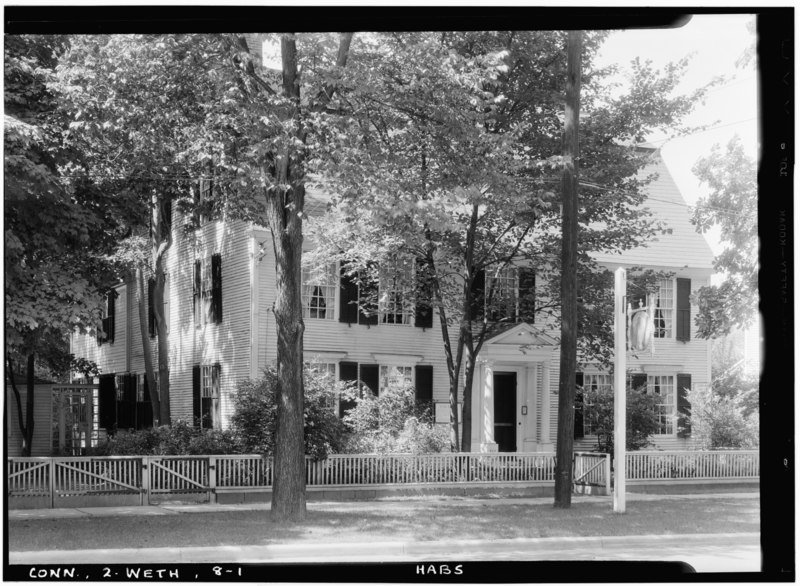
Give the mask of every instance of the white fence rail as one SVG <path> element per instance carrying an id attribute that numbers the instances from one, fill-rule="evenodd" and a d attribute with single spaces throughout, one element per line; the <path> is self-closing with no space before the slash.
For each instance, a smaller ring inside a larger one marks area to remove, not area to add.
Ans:
<path id="1" fill-rule="evenodd" d="M 267 491 L 272 485 L 273 467 L 271 458 L 255 455 L 218 455 L 214 456 L 164 456 L 28 458 L 8 458 L 7 492 L 11 502 L 34 501 L 39 506 L 59 507 L 69 497 L 122 496 L 144 505 L 171 496 L 194 495 L 214 503 L 219 492 Z M 553 453 L 445 453 L 421 455 L 401 454 L 374 454 L 332 455 L 321 462 L 306 458 L 306 487 L 370 487 L 414 485 L 457 485 L 516 484 L 522 486 L 547 486 L 554 482 L 555 460 Z M 759 477 L 758 451 L 733 452 L 636 452 L 627 454 L 627 472 L 629 481 L 679 479 L 750 479 Z M 573 461 L 575 485 L 604 487 L 611 492 L 610 463 L 608 455 L 595 453 L 576 453 Z"/>
<path id="2" fill-rule="evenodd" d="M 630 452 L 626 453 L 626 476 L 629 481 L 643 481 L 681 479 L 687 480 L 728 479 L 751 479 L 758 478 L 760 474 L 759 452 L 755 450 L 744 450 L 742 451 L 650 451 Z"/>

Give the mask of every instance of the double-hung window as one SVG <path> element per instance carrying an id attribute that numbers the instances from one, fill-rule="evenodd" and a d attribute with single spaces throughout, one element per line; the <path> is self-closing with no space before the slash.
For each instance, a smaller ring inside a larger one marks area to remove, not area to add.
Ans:
<path id="1" fill-rule="evenodd" d="M 517 314 L 518 288 L 518 272 L 516 266 L 507 266 L 499 270 L 486 271 L 486 310 L 492 320 L 511 319 L 512 321 L 516 320 Z"/>
<path id="2" fill-rule="evenodd" d="M 411 325 L 414 316 L 413 275 L 413 263 L 406 259 L 397 259 L 382 269 L 379 285 L 379 303 L 380 324 Z"/>
<path id="3" fill-rule="evenodd" d="M 414 366 L 390 365 L 381 364 L 379 370 L 379 393 L 390 388 L 400 388 L 409 387 L 414 384 Z"/>
<path id="4" fill-rule="evenodd" d="M 660 279 L 657 293 L 655 294 L 654 305 L 654 338 L 673 338 L 674 302 L 674 287 L 672 279 Z"/>
<path id="5" fill-rule="evenodd" d="M 219 428 L 221 424 L 220 403 L 220 380 L 221 368 L 220 364 L 201 366 L 200 394 L 201 404 L 201 428 L 208 429 Z"/>
<path id="6" fill-rule="evenodd" d="M 602 393 L 613 393 L 613 376 L 609 374 L 589 373 L 584 373 L 583 383 L 583 387 L 585 391 L 589 390 Z M 590 396 L 584 395 L 584 415 L 583 420 L 584 436 L 594 435 L 597 434 L 599 423 L 597 418 L 597 414 L 592 408 L 593 405 Z"/>
<path id="7" fill-rule="evenodd" d="M 676 405 L 675 382 L 675 377 L 671 375 L 648 375 L 647 380 L 647 393 L 656 396 L 658 400 L 656 410 L 659 423 L 659 434 L 664 435 L 671 435 L 675 433 Z"/>
<path id="8" fill-rule="evenodd" d="M 338 279 L 336 263 L 327 263 L 319 267 L 311 268 L 303 268 L 302 275 L 302 290 L 303 318 L 310 319 L 335 320 L 334 309 L 336 305 L 336 292 L 338 285 Z"/>
<path id="9" fill-rule="evenodd" d="M 222 323 L 222 277 L 221 254 L 214 254 L 209 257 L 195 261 L 194 290 L 194 300 L 193 298 L 195 323 L 198 328 L 207 323 Z"/>

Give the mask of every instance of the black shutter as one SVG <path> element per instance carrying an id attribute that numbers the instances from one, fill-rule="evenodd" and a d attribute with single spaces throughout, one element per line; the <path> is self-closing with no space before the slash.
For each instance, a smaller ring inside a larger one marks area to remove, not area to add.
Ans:
<path id="1" fill-rule="evenodd" d="M 471 299 L 471 312 L 470 319 L 473 320 L 481 318 L 484 314 L 485 298 L 485 282 L 486 276 L 485 271 L 481 269 L 475 272 L 470 291 Z"/>
<path id="2" fill-rule="evenodd" d="M 193 407 L 193 425 L 198 426 L 202 415 L 201 410 L 201 368 L 198 364 L 193 367 L 192 391 Z"/>
<path id="3" fill-rule="evenodd" d="M 519 307 L 519 321 L 530 323 L 534 322 L 535 304 L 535 271 L 528 267 L 520 267 L 518 272 L 519 276 L 519 295 L 518 299 Z"/>
<path id="4" fill-rule="evenodd" d="M 113 434 L 116 428 L 116 411 L 117 407 L 116 386 L 116 377 L 113 373 L 99 376 L 98 403 L 98 409 L 99 427 L 104 429 L 109 433 Z"/>
<path id="5" fill-rule="evenodd" d="M 574 438 L 579 439 L 584 437 L 584 431 L 583 427 L 584 417 L 583 411 L 584 407 L 583 402 L 583 389 L 584 377 L 583 373 L 576 372 L 575 379 L 576 388 L 575 397 L 574 422 Z"/>
<path id="6" fill-rule="evenodd" d="M 646 393 L 647 379 L 647 373 L 636 373 L 631 375 L 631 390 L 641 390 Z"/>
<path id="7" fill-rule="evenodd" d="M 201 322 L 200 318 L 200 311 L 202 311 L 201 297 L 202 283 L 202 264 L 200 260 L 196 260 L 194 266 L 194 279 L 193 302 L 193 308 L 196 324 L 194 325 L 199 326 Z"/>
<path id="8" fill-rule="evenodd" d="M 416 365 L 415 370 L 415 387 L 416 403 L 418 407 L 427 408 L 432 409 L 433 402 L 432 398 L 433 382 L 433 365 Z"/>
<path id="9" fill-rule="evenodd" d="M 211 309 L 212 313 L 212 323 L 222 323 L 222 279 L 221 254 L 215 254 L 211 256 L 212 297 Z"/>
<path id="10" fill-rule="evenodd" d="M 427 260 L 423 258 L 416 258 L 417 292 L 417 296 L 415 310 L 415 327 L 427 328 L 431 328 L 433 324 L 433 307 L 431 306 L 432 296 L 432 290 L 430 282 L 431 277 L 429 267 Z"/>
<path id="11" fill-rule="evenodd" d="M 678 421 L 678 437 L 687 438 L 691 436 L 691 423 L 689 419 L 691 415 L 691 404 L 688 398 L 688 391 L 691 390 L 691 374 L 681 373 L 676 375 L 677 395 Z"/>
<path id="12" fill-rule="evenodd" d="M 362 273 L 361 278 L 360 299 L 359 297 L 360 305 L 358 323 L 366 325 L 378 325 L 378 306 L 377 302 L 378 296 L 378 282 L 369 275 Z"/>
<path id="13" fill-rule="evenodd" d="M 339 362 L 339 370 L 340 380 L 344 382 L 358 381 L 358 364 L 354 362 Z M 339 405 L 339 414 L 341 418 L 347 410 L 348 411 L 357 405 L 355 401 L 342 398 L 340 398 Z"/>
<path id="14" fill-rule="evenodd" d="M 360 381 L 362 385 L 367 387 L 371 391 L 373 395 L 377 396 L 379 392 L 379 366 L 376 364 L 362 364 L 360 367 Z"/>
<path id="15" fill-rule="evenodd" d="M 106 335 L 106 339 L 109 343 L 113 343 L 115 339 L 115 301 L 118 294 L 113 288 L 108 294 L 107 315 L 107 329 L 104 322 L 104 328 Z"/>
<path id="16" fill-rule="evenodd" d="M 152 278 L 148 280 L 148 331 L 150 338 L 155 337 L 156 333 L 156 329 L 154 309 L 154 292 L 155 282 Z"/>
<path id="17" fill-rule="evenodd" d="M 676 340 L 686 342 L 690 341 L 691 335 L 691 311 L 690 306 L 691 280 L 684 278 L 678 278 L 676 285 L 677 291 L 676 314 Z"/>
<path id="18" fill-rule="evenodd" d="M 345 273 L 344 267 L 342 267 L 340 273 L 340 292 L 339 321 L 350 324 L 358 322 L 358 317 L 359 313 L 358 306 L 358 284 L 353 278 Z"/>

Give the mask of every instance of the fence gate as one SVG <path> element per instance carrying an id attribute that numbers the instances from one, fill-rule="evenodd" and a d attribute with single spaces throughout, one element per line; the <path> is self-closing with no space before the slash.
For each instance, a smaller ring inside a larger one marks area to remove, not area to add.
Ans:
<path id="1" fill-rule="evenodd" d="M 587 452 L 575 452 L 573 456 L 573 492 L 581 494 L 597 494 L 606 495 L 611 494 L 610 454 Z"/>
<path id="2" fill-rule="evenodd" d="M 143 458 L 145 487 L 150 505 L 162 501 L 163 497 L 174 496 L 182 499 L 188 496 L 196 497 L 199 502 L 215 502 L 215 471 L 208 457 L 201 456 L 195 457 L 187 457 L 149 456 Z"/>

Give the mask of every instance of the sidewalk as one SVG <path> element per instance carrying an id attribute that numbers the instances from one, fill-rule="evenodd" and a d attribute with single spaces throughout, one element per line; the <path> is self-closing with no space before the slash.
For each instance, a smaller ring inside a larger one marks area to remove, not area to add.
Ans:
<path id="1" fill-rule="evenodd" d="M 28 509 L 8 510 L 9 522 L 33 519 L 53 519 L 89 517 L 148 516 L 194 513 L 206 513 L 247 510 L 270 510 L 270 503 L 259 503 L 231 504 L 168 504 L 144 506 L 88 507 L 76 508 Z M 417 498 L 353 501 L 311 501 L 307 503 L 308 510 L 336 511 L 379 510 L 400 510 L 417 505 L 421 502 L 430 503 L 452 507 L 479 507 L 505 505 L 552 505 L 553 497 L 519 498 L 475 498 L 433 497 L 427 496 Z M 700 499 L 744 499 L 759 498 L 759 492 L 735 492 L 731 493 L 661 494 L 627 493 L 626 498 L 627 502 L 646 501 Z M 573 503 L 584 502 L 607 503 L 611 506 L 612 496 L 595 496 L 573 495 Z"/>
<path id="2" fill-rule="evenodd" d="M 294 564 L 444 561 L 618 561 L 671 561 L 688 563 L 697 572 L 758 572 L 760 567 L 759 535 L 755 533 L 726 534 L 652 535 L 600 537 L 577 537 L 413 542 L 405 541 L 326 543 L 295 543 L 241 546 L 146 548 L 9 552 L 9 564 L 29 565 L 44 564 L 66 565 L 71 564 L 163 564 L 167 565 L 200 563 L 255 564 L 285 563 Z"/>

